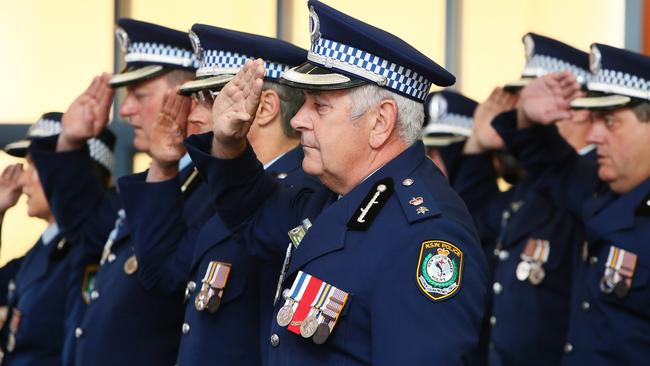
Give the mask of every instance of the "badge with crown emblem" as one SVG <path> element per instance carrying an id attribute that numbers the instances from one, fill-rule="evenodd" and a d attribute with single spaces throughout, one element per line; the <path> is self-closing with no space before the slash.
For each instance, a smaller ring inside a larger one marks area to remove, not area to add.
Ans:
<path id="1" fill-rule="evenodd" d="M 119 27 L 117 27 L 115 31 L 116 38 L 119 44 L 120 48 L 123 53 L 127 53 L 129 45 L 130 45 L 130 40 L 128 34 L 123 28 Z"/>
<path id="2" fill-rule="evenodd" d="M 430 240 L 422 243 L 416 273 L 416 279 L 419 287 L 422 292 L 433 301 L 440 301 L 450 297 L 457 293 L 460 287 L 463 262 L 463 253 L 458 247 L 448 242 L 440 240 Z"/>
<path id="3" fill-rule="evenodd" d="M 310 12 L 309 27 L 310 33 L 311 43 L 314 44 L 319 40 L 321 36 L 320 29 L 320 24 L 318 16 L 315 11 L 312 5 L 310 8 Z"/>

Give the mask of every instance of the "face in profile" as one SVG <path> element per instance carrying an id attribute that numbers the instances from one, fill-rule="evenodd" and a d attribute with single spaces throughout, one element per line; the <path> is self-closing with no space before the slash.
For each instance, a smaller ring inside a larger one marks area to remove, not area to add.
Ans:
<path id="1" fill-rule="evenodd" d="M 121 106 L 120 111 L 121 117 L 126 118 L 134 129 L 134 139 L 133 144 L 135 149 L 142 152 L 148 152 L 150 143 L 149 138 L 151 129 L 162 106 L 163 99 L 166 92 L 172 88 L 169 84 L 165 75 L 162 75 L 155 78 L 137 83 L 126 88 L 126 96 Z"/>
<path id="2" fill-rule="evenodd" d="M 28 156 L 26 166 L 22 174 L 20 182 L 21 184 L 23 193 L 27 196 L 28 215 L 32 217 L 37 217 L 46 220 L 52 220 L 52 214 L 37 172 L 32 162 Z"/>

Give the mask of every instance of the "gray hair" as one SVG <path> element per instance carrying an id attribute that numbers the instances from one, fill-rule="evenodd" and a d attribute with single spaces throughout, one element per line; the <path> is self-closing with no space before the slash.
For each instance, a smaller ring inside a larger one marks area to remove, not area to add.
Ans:
<path id="1" fill-rule="evenodd" d="M 263 81 L 263 90 L 273 90 L 278 96 L 280 100 L 280 111 L 282 122 L 282 127 L 284 135 L 288 138 L 293 139 L 300 137 L 300 132 L 296 130 L 291 126 L 290 121 L 301 107 L 305 101 L 305 97 L 303 93 L 300 89 L 294 88 L 271 81 Z"/>
<path id="2" fill-rule="evenodd" d="M 648 102 L 640 102 L 640 103 L 636 105 L 631 108 L 632 112 L 636 115 L 637 119 L 641 122 L 646 122 L 650 120 L 650 103 Z"/>
<path id="3" fill-rule="evenodd" d="M 352 119 L 359 118 L 371 108 L 377 105 L 383 100 L 389 99 L 394 101 L 398 106 L 397 126 L 399 137 L 405 142 L 407 146 L 411 145 L 422 136 L 422 128 L 424 120 L 424 108 L 423 103 L 415 101 L 373 84 L 368 84 L 351 89 L 348 95 L 352 102 L 353 108 L 351 113 Z"/>

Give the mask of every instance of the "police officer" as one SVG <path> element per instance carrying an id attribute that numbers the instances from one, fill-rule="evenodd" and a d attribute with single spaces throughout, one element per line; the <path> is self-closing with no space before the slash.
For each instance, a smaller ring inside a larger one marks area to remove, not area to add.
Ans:
<path id="1" fill-rule="evenodd" d="M 517 365 L 522 364 L 557 365 L 562 356 L 568 324 L 572 272 L 583 240 L 581 224 L 565 210 L 553 204 L 551 198 L 542 190 L 536 189 L 537 178 L 526 176 L 508 192 L 500 193 L 496 186 L 496 176 L 490 156 L 491 149 L 503 149 L 503 142 L 489 124 L 499 112 L 512 108 L 514 100 L 512 94 L 496 87 L 489 98 L 476 109 L 475 132 L 464 146 L 465 156 L 457 165 L 454 184 L 460 186 L 456 189 L 466 201 L 475 220 L 485 247 L 490 248 L 489 261 L 493 275 L 493 291 L 489 322 L 489 365 Z M 527 53 L 527 60 L 520 84 L 528 83 L 535 77 L 554 71 L 567 70 L 586 82 L 589 76 L 587 54 L 550 38 L 530 33 L 524 36 Z M 586 145 L 585 121 L 562 121 L 564 135 L 578 151 Z M 505 89 L 512 90 L 514 83 L 509 83 Z"/>
<path id="2" fill-rule="evenodd" d="M 280 257 L 287 255 L 288 264 L 279 275 L 283 290 L 276 303 L 270 338 L 269 364 L 366 364 L 387 365 L 438 362 L 446 365 L 463 363 L 476 346 L 485 293 L 485 267 L 471 219 L 459 197 L 450 189 L 444 176 L 424 154 L 424 146 L 419 139 L 423 117 L 422 104 L 432 82 L 445 87 L 455 82 L 452 75 L 398 38 L 316 1 L 309 1 L 312 41 L 307 63 L 283 73 L 283 82 L 305 89 L 306 101 L 291 122 L 302 134 L 303 170 L 319 178 L 327 187 L 315 192 L 281 187 L 263 169 L 244 138 L 260 97 L 264 70 L 261 60 L 251 62 L 222 90 L 214 104 L 214 133 L 189 137 L 187 150 L 208 182 L 218 209 L 228 226 L 245 225 L 238 233 L 256 254 Z"/>
<path id="3" fill-rule="evenodd" d="M 590 62 L 592 77 L 587 86 L 590 97 L 573 99 L 582 95 L 580 85 L 570 73 L 548 74 L 530 83 L 521 93 L 521 103 L 516 117 L 511 115 L 493 121 L 509 149 L 518 155 L 530 173 L 540 177 L 557 203 L 565 206 L 573 213 L 580 216 L 585 227 L 587 239 L 583 248 L 583 257 L 575 277 L 575 285 L 571 300 L 571 315 L 562 363 L 569 365 L 619 365 L 643 364 L 649 357 L 648 277 L 647 259 L 649 255 L 646 243 L 650 238 L 650 165 L 648 161 L 650 155 L 649 90 L 647 85 L 649 58 L 633 52 L 599 44 L 592 44 Z M 590 116 L 589 142 L 596 145 L 597 167 L 590 160 L 579 155 L 560 137 L 554 123 L 565 118 L 583 118 L 588 111 Z M 571 111 L 568 107 L 587 108 L 587 111 Z"/>
<path id="4" fill-rule="evenodd" d="M 423 140 L 428 156 L 445 175 L 448 176 L 447 168 L 443 156 L 443 152 L 445 148 L 455 144 L 466 140 L 472 133 L 472 120 L 474 111 L 478 103 L 475 101 L 461 94 L 451 90 L 444 90 L 436 92 L 430 93 L 425 101 L 425 122 L 423 130 Z"/>
<path id="5" fill-rule="evenodd" d="M 129 19 L 120 19 L 116 34 L 125 53 L 126 70 L 112 77 L 106 74 L 96 78 L 86 92 L 73 102 L 63 117 L 63 129 L 58 138 L 36 142 L 32 149 L 46 187 L 52 187 L 47 199 L 56 203 L 54 211 L 60 225 L 81 239 L 85 245 L 101 253 L 100 267 L 90 294 L 90 302 L 84 317 L 75 330 L 77 344 L 75 360 L 77 364 L 109 365 L 122 364 L 171 364 L 175 361 L 182 320 L 182 295 L 169 294 L 155 284 L 160 282 L 148 272 L 140 271 L 137 257 L 121 202 L 114 197 L 107 197 L 97 190 L 96 178 L 83 173 L 83 167 L 86 163 L 79 145 L 107 123 L 114 87 L 124 86 L 128 89 L 120 111 L 123 117 L 127 117 L 134 128 L 134 148 L 146 152 L 150 149 L 149 136 L 156 116 L 160 110 L 165 93 L 194 76 L 196 62 L 187 33 L 181 32 L 156 25 Z M 184 213 L 187 222 L 200 222 L 207 209 L 206 200 L 191 193 L 185 198 Z M 181 179 L 196 177 L 188 164 L 180 168 Z"/>
<path id="6" fill-rule="evenodd" d="M 159 118 L 154 129 L 150 151 L 154 160 L 163 160 L 165 164 L 153 164 L 147 173 L 125 177 L 120 180 L 121 195 L 124 199 L 127 217 L 139 218 L 132 223 L 136 247 L 143 271 L 157 274 L 171 291 L 186 292 L 185 315 L 177 365 L 195 365 L 208 360 L 214 360 L 223 365 L 260 365 L 263 358 L 260 353 L 268 348 L 267 337 L 271 323 L 272 301 L 276 288 L 275 279 L 282 263 L 256 261 L 248 254 L 244 246 L 233 240 L 228 229 L 215 214 L 196 235 L 197 227 L 186 224 L 180 214 L 181 190 L 173 168 L 184 152 L 182 136 L 175 136 L 172 126 L 164 122 L 174 120 L 185 96 L 176 96 L 168 98 L 168 118 Z M 259 108 L 247 137 L 256 150 L 266 170 L 284 184 L 301 187 L 320 185 L 301 170 L 302 149 L 298 147 L 300 135 L 288 123 L 305 99 L 300 91 L 277 83 L 282 72 L 301 63 L 306 56 L 306 51 L 281 40 L 195 23 L 190 34 L 200 64 L 196 80 L 184 83 L 179 92 L 192 95 L 192 109 L 187 119 L 188 127 L 204 132 L 212 131 L 212 99 L 250 57 L 263 57 L 267 66 Z M 170 166 L 170 170 L 154 172 L 162 165 Z M 259 345 L 260 334 L 264 334 L 264 343 Z M 173 137 L 174 144 L 164 143 Z M 181 117 L 177 124 L 185 124 Z"/>
<path id="7" fill-rule="evenodd" d="M 66 335 L 71 332 L 69 318 L 78 310 L 83 267 L 78 267 L 86 258 L 83 248 L 80 244 L 69 241 L 63 234 L 56 223 L 36 171 L 27 152 L 28 147 L 33 139 L 56 134 L 61 130 L 61 113 L 53 112 L 44 114 L 28 131 L 26 139 L 8 144 L 3 150 L 9 154 L 20 157 L 27 157 L 28 164 L 25 170 L 20 169 L 20 165 L 11 167 L 13 180 L 22 171 L 20 182 L 23 191 L 28 197 L 28 215 L 38 217 L 48 222 L 48 226 L 36 244 L 24 257 L 19 259 L 19 270 L 10 284 L 9 315 L 3 331 L 3 337 L 6 342 L 2 347 L 6 352 L 3 365 L 22 364 L 59 365 L 63 363 L 62 356 Z M 109 180 L 112 171 L 115 137 L 109 130 L 103 130 L 99 137 L 88 141 L 88 150 L 94 162 L 91 174 L 98 174 Z M 15 262 L 9 267 L 15 267 Z M 15 205 L 17 195 L 13 201 Z"/>

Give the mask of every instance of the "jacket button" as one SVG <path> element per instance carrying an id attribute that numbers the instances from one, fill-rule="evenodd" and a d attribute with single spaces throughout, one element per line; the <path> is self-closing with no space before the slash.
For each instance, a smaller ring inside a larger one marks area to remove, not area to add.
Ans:
<path id="1" fill-rule="evenodd" d="M 93 290 L 91 293 L 91 300 L 97 300 L 99 296 L 99 292 L 97 290 Z"/>
<path id="2" fill-rule="evenodd" d="M 502 285 L 498 282 L 494 282 L 493 285 L 493 290 L 496 295 L 500 294 L 501 293 L 503 289 Z"/>
<path id="3" fill-rule="evenodd" d="M 271 335 L 270 342 L 272 347 L 278 347 L 280 342 L 279 336 L 275 333 Z"/>
<path id="4" fill-rule="evenodd" d="M 190 325 L 187 323 L 183 323 L 182 326 L 182 334 L 186 335 L 187 334 L 189 333 L 190 329 Z"/>
<path id="5" fill-rule="evenodd" d="M 193 281 L 189 281 L 187 287 L 191 293 L 192 292 L 196 289 L 196 283 Z"/>
<path id="6" fill-rule="evenodd" d="M 407 187 L 412 185 L 414 182 L 414 180 L 410 178 L 407 178 L 403 180 L 402 183 L 403 186 L 407 186 Z"/>
<path id="7" fill-rule="evenodd" d="M 586 301 L 583 301 L 581 304 L 581 306 L 582 310 L 587 311 L 590 309 L 590 303 Z"/>
<path id="8" fill-rule="evenodd" d="M 572 352 L 573 348 L 572 344 L 567 342 L 564 347 L 564 352 L 567 353 L 567 354 Z"/>
<path id="9" fill-rule="evenodd" d="M 282 180 L 286 179 L 288 176 L 288 174 L 286 173 L 280 173 L 277 175 L 277 179 Z"/>
<path id="10" fill-rule="evenodd" d="M 80 338 L 83 334 L 83 329 L 81 327 L 77 327 L 75 330 L 75 338 Z"/>
<path id="11" fill-rule="evenodd" d="M 110 263 L 114 262 L 116 259 L 116 255 L 113 253 L 112 253 L 108 255 L 107 261 Z"/>
<path id="12" fill-rule="evenodd" d="M 591 258 L 590 256 L 589 263 L 592 265 L 596 264 L 598 262 L 598 258 L 596 256 L 592 256 Z"/>
<path id="13" fill-rule="evenodd" d="M 506 261 L 509 257 L 509 252 L 505 250 L 501 250 L 498 255 L 499 259 L 502 261 Z"/>
<path id="14" fill-rule="evenodd" d="M 495 316 L 491 316 L 489 320 L 490 321 L 490 325 L 493 326 L 497 325 L 496 324 L 497 319 L 496 318 Z"/>

